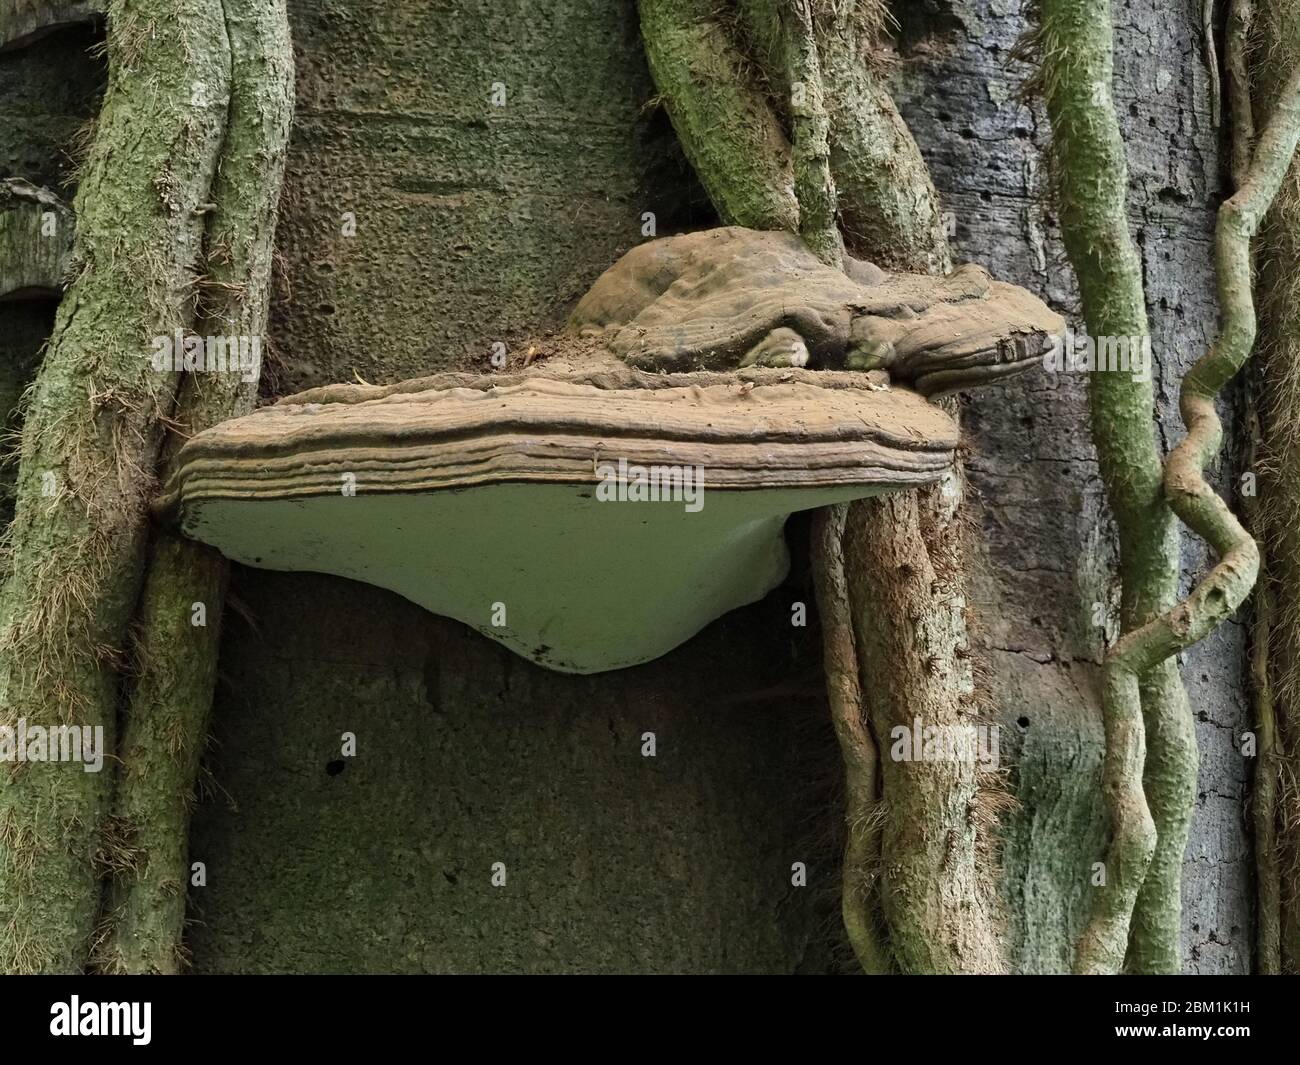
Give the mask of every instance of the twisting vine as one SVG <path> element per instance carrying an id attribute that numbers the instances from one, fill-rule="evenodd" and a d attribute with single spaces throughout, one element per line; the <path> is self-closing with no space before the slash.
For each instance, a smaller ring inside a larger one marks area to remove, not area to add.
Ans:
<path id="1" fill-rule="evenodd" d="M 1300 73 L 1297 69 L 1262 134 L 1243 185 L 1219 210 L 1216 238 L 1216 259 L 1221 315 L 1220 329 L 1209 351 L 1189 370 L 1180 391 L 1180 413 L 1189 432 L 1166 460 L 1164 478 L 1165 495 L 1178 517 L 1213 546 L 1221 559 L 1176 608 L 1122 638 L 1106 659 L 1106 700 L 1123 700 L 1129 707 L 1137 703 L 1137 678 L 1155 665 L 1201 640 L 1235 612 L 1254 586 L 1260 560 L 1257 546 L 1226 504 L 1204 479 L 1203 471 L 1220 447 L 1223 429 L 1214 404 L 1219 391 L 1245 364 L 1253 347 L 1257 329 L 1252 290 L 1251 241 L 1280 186 L 1300 139 Z M 1082 951 L 1081 964 L 1092 958 Z"/>
<path id="2" fill-rule="evenodd" d="M 1160 483 L 1164 499 L 1175 515 L 1213 547 L 1220 559 L 1186 599 L 1125 632 L 1107 656 L 1104 668 L 1103 705 L 1107 747 L 1103 786 L 1112 820 L 1112 838 L 1107 854 L 1108 883 L 1100 892 L 1078 945 L 1075 967 L 1081 973 L 1115 973 L 1124 963 L 1132 920 L 1136 948 L 1141 895 L 1158 871 L 1152 866 L 1165 825 L 1148 806 L 1153 781 L 1143 779 L 1146 739 L 1143 727 L 1144 681 L 1156 668 L 1172 666 L 1175 655 L 1211 633 L 1239 607 L 1254 585 L 1260 561 L 1256 543 L 1204 478 L 1203 471 L 1222 443 L 1222 426 L 1214 407 L 1217 394 L 1248 360 L 1257 333 L 1252 291 L 1251 240 L 1277 192 L 1300 137 L 1300 71 L 1294 73 L 1259 140 L 1240 189 L 1219 209 L 1215 251 L 1222 324 L 1211 348 L 1187 373 L 1180 392 L 1180 411 L 1188 434 L 1164 462 Z M 1041 57 L 1055 69 L 1044 79 L 1063 182 L 1123 182 L 1122 155 L 1113 155 L 1118 132 L 1109 98 L 1111 31 L 1107 0 L 1042 0 Z M 1077 186 L 1061 193 L 1082 226 L 1072 234 L 1063 208 L 1063 226 L 1087 305 L 1089 283 L 1102 301 L 1116 296 L 1105 274 L 1107 256 L 1128 255 L 1132 246 L 1115 195 L 1101 202 Z M 1094 430 L 1101 428 L 1098 451 L 1126 442 L 1105 420 L 1112 412 L 1094 402 Z M 1098 173 L 1088 152 L 1108 142 L 1119 173 Z M 1085 226 L 1097 220 L 1098 208 L 1112 208 L 1106 242 Z M 1166 914 L 1157 923 L 1176 926 L 1177 911 L 1165 896 Z M 1144 444 L 1150 429 L 1126 439 Z M 1140 963 L 1161 961 L 1138 949 Z M 1102 462 L 1125 457 L 1112 451 Z"/>
<path id="3" fill-rule="evenodd" d="M 1040 0 L 1037 28 L 1023 48 L 1039 60 L 1038 84 L 1051 122 L 1054 183 L 1064 243 L 1077 277 L 1087 329 L 1093 337 L 1145 338 L 1149 335 L 1140 257 L 1126 225 L 1127 168 L 1125 151 L 1111 94 L 1113 40 L 1110 0 Z M 1193 722 L 1175 661 L 1162 659 L 1140 681 L 1140 699 L 1130 703 L 1103 697 L 1106 755 L 1102 786 L 1111 818 L 1112 840 L 1094 924 L 1084 938 L 1103 937 L 1118 969 L 1133 925 L 1129 968 L 1140 973 L 1179 971 L 1181 872 L 1195 795 L 1198 757 Z M 1176 518 L 1163 498 L 1161 457 L 1152 422 L 1155 401 L 1153 383 L 1119 371 L 1089 374 L 1091 433 L 1108 502 L 1118 529 L 1122 632 L 1131 632 L 1169 610 L 1178 601 L 1179 547 Z"/>

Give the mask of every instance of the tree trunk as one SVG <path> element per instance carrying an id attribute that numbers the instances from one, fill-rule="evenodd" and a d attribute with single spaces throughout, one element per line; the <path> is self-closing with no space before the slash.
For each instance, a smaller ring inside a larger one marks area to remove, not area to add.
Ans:
<path id="1" fill-rule="evenodd" d="M 1113 525 L 1105 509 L 1087 422 L 1086 375 L 1037 373 L 985 403 L 977 392 L 963 403 L 974 565 L 972 638 L 1018 803 L 1004 816 L 1003 877 L 1014 971 L 1068 971 L 1091 897 L 1090 872 L 1106 844 L 1099 785 L 1101 739 L 1098 666 L 1108 635 L 1094 620 L 1097 603 L 1109 615 L 1119 609 Z M 1039 292 L 1080 331 L 1079 301 L 1048 202 L 1047 123 L 1042 110 L 1015 102 L 1030 68 L 1006 58 L 1027 26 L 1023 18 L 981 0 L 927 15 L 914 4 L 900 9 L 899 64 L 894 68 L 893 95 L 921 146 L 954 223 L 953 257 L 995 264 L 1000 276 Z M 1117 10 L 1114 96 L 1128 158 L 1128 220 L 1141 256 L 1154 354 L 1157 425 L 1162 443 L 1179 438 L 1176 382 L 1200 352 L 1217 311 L 1209 242 L 1222 181 L 1198 11 L 1142 2 Z M 1251 765 L 1237 750 L 1249 720 L 1243 689 L 1242 634 L 1231 626 L 1182 656 L 1181 672 L 1189 692 L 1202 760 L 1189 844 L 1183 859 L 1182 968 L 1189 973 L 1247 972 L 1252 956 L 1251 858 L 1240 814 Z M 1183 587 L 1200 566 L 1204 547 L 1192 539 L 1181 547 Z M 1219 483 L 1230 483 L 1230 464 L 1225 460 Z"/>
<path id="2" fill-rule="evenodd" d="M 389 594 L 331 578 L 234 570 L 202 800 L 195 813 L 190 859 L 206 863 L 207 886 L 189 888 L 190 945 L 197 971 L 827 971 L 847 955 L 838 935 L 839 758 L 823 704 L 817 632 L 791 623 L 796 603 L 812 603 L 800 520 L 790 526 L 795 571 L 765 602 L 732 614 L 662 661 L 602 678 L 554 676 Z M 266 371 L 268 393 L 345 380 L 392 381 L 458 365 L 484 370 L 497 340 L 517 365 L 529 337 L 557 323 L 599 272 L 645 235 L 716 224 L 651 85 L 629 0 L 573 0 L 520 19 L 518 6 L 338 2 L 327 15 L 305 0 L 290 0 L 299 96 L 278 243 L 288 283 L 272 314 L 277 359 Z M 1107 645 L 1092 604 L 1118 604 L 1114 551 L 1087 429 L 1082 377 L 1036 374 L 962 404 L 973 522 L 972 642 L 1018 805 L 1007 813 L 1001 859 L 1009 968 L 1023 972 L 1068 970 L 1106 829 L 1099 803 L 1098 665 Z M 1044 116 L 1012 101 L 1027 71 L 1005 59 L 1024 19 L 991 2 L 900 6 L 899 63 L 883 68 L 955 222 L 954 251 L 1073 310 L 1078 303 L 1046 200 Z M 1176 440 L 1175 383 L 1198 353 L 1215 312 L 1208 245 L 1221 180 L 1198 13 L 1142 0 L 1118 12 L 1116 105 L 1130 160 L 1129 217 L 1147 286 L 1162 439 Z M 1224 631 L 1182 658 L 1203 759 L 1183 879 L 1185 972 L 1245 972 L 1252 952 L 1250 858 L 1240 814 L 1250 763 L 1234 747 L 1246 724 L 1240 633 Z M 94 107 L 98 65 L 82 54 L 90 34 L 77 28 L 0 55 L 0 94 L 15 122 L 0 124 L 0 172 L 60 190 L 54 160 Z M 25 315 L 40 329 L 39 303 L 0 303 L 0 337 Z M 1202 547 L 1182 547 L 1183 584 L 1201 567 Z M 791 885 L 794 862 L 807 861 L 809 889 Z M 0 352 L 0 366 L 15 383 L 28 375 Z M 509 871 L 503 889 L 489 883 L 494 861 Z M 357 734 L 357 757 L 343 756 L 343 732 Z M 645 732 L 656 733 L 656 757 L 642 756 Z M 840 211 L 853 209 L 841 180 Z"/>
<path id="3" fill-rule="evenodd" d="M 805 570 L 763 602 L 727 617 L 660 662 L 588 678 L 546 672 L 455 624 L 378 590 L 331 578 L 234 570 L 215 708 L 211 783 L 195 812 L 191 859 L 207 863 L 208 886 L 190 890 L 195 971 L 825 971 L 844 948 L 830 916 L 838 902 L 836 842 L 826 824 L 838 759 L 822 699 L 816 630 L 791 624 L 793 603 L 813 604 Z M 711 216 L 663 114 L 643 110 L 654 96 L 631 3 L 583 0 L 520 19 L 516 8 L 483 1 L 449 10 L 392 1 L 352 11 L 378 30 L 368 38 L 305 2 L 289 3 L 298 62 L 297 109 L 278 239 L 294 297 L 272 309 L 280 365 L 269 369 L 283 391 L 353 378 L 382 383 L 462 365 L 484 370 L 499 339 L 517 366 L 531 337 L 560 322 L 591 282 L 642 236 L 643 213 L 654 212 L 659 234 L 710 224 Z M 807 863 L 809 889 L 791 885 L 796 861 Z M 492 862 L 505 863 L 506 886 L 492 887 Z M 343 733 L 356 734 L 357 757 L 343 757 Z M 356 237 L 344 236 L 346 211 L 356 214 Z M 492 105 L 493 82 L 505 87 L 505 106 Z M 656 754 L 643 757 L 644 734 L 655 733 Z"/>

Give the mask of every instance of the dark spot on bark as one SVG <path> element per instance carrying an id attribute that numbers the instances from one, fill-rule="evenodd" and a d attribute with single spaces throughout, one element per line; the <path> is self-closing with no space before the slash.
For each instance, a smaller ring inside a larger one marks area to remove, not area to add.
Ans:
<path id="1" fill-rule="evenodd" d="M 446 713 L 441 703 L 441 674 L 439 649 L 435 647 L 426 654 L 423 667 L 423 680 L 425 700 L 432 711 L 437 714 Z"/>
<path id="2" fill-rule="evenodd" d="M 325 769 L 326 773 L 332 777 L 340 775 L 346 767 L 345 761 L 341 758 L 330 761 L 326 764 Z"/>

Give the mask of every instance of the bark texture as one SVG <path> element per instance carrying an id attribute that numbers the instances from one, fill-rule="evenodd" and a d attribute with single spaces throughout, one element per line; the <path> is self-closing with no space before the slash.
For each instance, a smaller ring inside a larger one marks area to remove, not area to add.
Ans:
<path id="1" fill-rule="evenodd" d="M 718 621 L 686 646 L 647 666 L 591 678 L 556 674 L 528 664 L 462 626 L 372 587 L 318 576 L 233 569 L 203 800 L 195 810 L 191 859 L 207 863 L 208 886 L 190 888 L 190 940 L 196 972 L 264 971 L 459 972 L 825 972 L 837 962 L 839 868 L 824 811 L 834 808 L 838 755 L 823 705 L 815 628 L 791 625 L 793 604 L 813 601 L 802 568 L 765 601 Z M 263 377 L 280 392 L 356 379 L 382 384 L 447 369 L 487 370 L 494 340 L 506 341 L 513 369 L 540 330 L 563 321 L 578 297 L 642 235 L 642 214 L 655 211 L 660 233 L 710 226 L 715 219 L 653 97 L 632 2 L 587 0 L 529 12 L 489 1 L 448 6 L 346 2 L 330 10 L 291 0 L 298 102 L 278 239 L 292 294 L 272 309 L 279 361 Z M 808 863 L 808 888 L 791 885 L 793 861 Z M 342 732 L 357 734 L 358 756 L 341 756 Z M 507 885 L 493 888 L 490 864 L 506 862 Z M 508 87 L 504 109 L 489 103 L 495 81 Z M 642 757 L 643 733 L 657 734 L 657 756 Z M 356 212 L 356 237 L 343 236 L 341 214 Z"/>
<path id="2" fill-rule="evenodd" d="M 790 622 L 790 603 L 811 596 L 798 573 L 766 603 L 721 621 L 682 651 L 607 685 L 546 674 L 382 592 L 326 578 L 235 571 L 236 614 L 227 621 L 207 798 L 197 813 L 195 856 L 209 862 L 210 886 L 192 890 L 198 970 L 673 970 L 820 971 L 823 935 L 839 924 L 836 894 L 813 895 L 839 878 L 829 841 L 812 848 L 802 829 L 825 823 L 839 756 L 819 727 L 817 644 Z M 656 211 L 661 233 L 714 222 L 661 111 L 653 110 L 631 3 L 572 3 L 519 17 L 514 4 L 457 10 L 345 1 L 330 8 L 291 2 L 300 61 L 299 106 L 280 243 L 294 297 L 276 309 L 274 386 L 286 391 L 341 380 L 389 381 L 486 359 L 493 339 L 508 341 L 564 317 L 575 298 L 640 235 L 643 211 Z M 1087 432 L 1083 376 L 1040 374 L 966 406 L 979 624 L 973 631 L 1020 805 L 1006 816 L 1005 885 L 1014 968 L 1029 972 L 1068 969 L 1100 837 L 1096 667 L 1105 646 L 1090 606 L 1111 600 L 1112 541 Z M 1037 162 L 1047 124 L 1013 97 L 1026 71 L 1006 58 L 1025 19 L 992 0 L 901 7 L 900 58 L 887 80 L 955 217 L 954 251 L 1047 296 L 1064 312 L 1078 307 Z M 1201 349 L 1214 312 L 1209 239 L 1219 178 L 1198 12 L 1144 2 L 1118 9 L 1115 94 L 1130 161 L 1129 215 L 1148 282 L 1161 434 L 1179 432 L 1169 387 Z M 1233 748 L 1243 727 L 1240 632 L 1228 625 L 1183 658 L 1203 755 L 1196 821 L 1184 868 L 1184 969 L 1189 972 L 1243 972 L 1250 958 L 1250 853 L 1239 819 L 1247 762 Z M 90 35 L 69 30 L 0 57 L 0 165 L 6 173 L 58 188 L 67 138 L 93 109 L 100 64 L 83 55 Z M 477 859 L 542 809 L 547 825 L 513 844 L 545 891 L 511 875 L 512 898 L 489 888 Z M 339 731 L 358 723 L 403 740 L 335 773 Z M 0 343 L 41 332 L 47 305 L 0 304 Z M 646 763 L 630 754 L 645 720 L 679 741 L 651 767 L 653 786 L 634 783 Z M 809 892 L 789 887 L 791 854 L 813 859 Z M 494 80 L 510 87 L 506 109 L 486 104 Z M 1183 548 L 1184 580 L 1201 564 L 1195 541 Z M 346 210 L 357 213 L 357 237 L 339 233 Z M 731 920 L 741 907 L 769 918 Z"/>
<path id="3" fill-rule="evenodd" d="M 1257 673 L 1257 760 L 1254 803 L 1259 891 L 1259 965 L 1264 973 L 1300 972 L 1300 902 L 1296 872 L 1300 867 L 1300 778 L 1294 753 L 1300 746 L 1300 609 L 1296 589 L 1300 587 L 1300 441 L 1296 428 L 1300 421 L 1300 306 L 1297 296 L 1296 264 L 1300 261 L 1300 164 L 1294 163 L 1261 230 L 1258 257 L 1258 287 L 1260 334 L 1260 430 L 1262 438 L 1258 475 L 1260 532 L 1265 550 L 1266 574 L 1261 592 L 1272 608 L 1257 604 L 1255 638 L 1267 664 Z M 1255 0 L 1250 80 L 1256 124 L 1265 124 L 1282 96 L 1286 81 L 1300 60 L 1300 10 L 1288 0 Z"/>
<path id="4" fill-rule="evenodd" d="M 1107 631 L 1093 622 L 1097 603 L 1114 616 L 1119 608 L 1111 526 L 1087 426 L 1087 375 L 1038 373 L 986 403 L 975 393 L 963 407 L 963 432 L 968 438 L 969 511 L 975 523 L 972 644 L 989 669 L 983 675 L 1018 805 L 1006 812 L 1002 860 L 1013 966 L 1019 972 L 1067 970 L 1092 890 L 1088 877 L 1105 844 L 1097 783 L 1101 742 L 1097 665 L 1107 648 Z M 891 90 L 924 152 L 955 224 L 954 255 L 995 264 L 999 273 L 1041 293 L 1080 330 L 1077 295 L 1048 200 L 1045 116 L 1017 96 L 1030 70 L 1007 57 L 1025 26 L 1025 15 L 985 1 L 900 9 L 899 60 L 892 68 Z M 1203 347 L 1216 311 L 1209 241 L 1221 183 L 1198 12 L 1143 3 L 1117 8 L 1114 95 L 1129 159 L 1128 221 L 1137 242 L 1150 310 L 1157 422 L 1161 442 L 1180 434 L 1172 387 Z M 1251 957 L 1250 851 L 1239 814 L 1250 764 L 1237 750 L 1246 720 L 1241 631 L 1231 624 L 1185 654 L 1179 665 L 1191 699 L 1202 760 L 1191 839 L 1183 864 L 1183 969 L 1190 973 L 1245 972 Z M 1203 546 L 1193 538 L 1183 543 L 1181 566 L 1184 585 L 1200 569 Z M 1219 483 L 1232 479 L 1232 466 L 1223 464 Z"/>
<path id="5" fill-rule="evenodd" d="M 795 188 L 796 175 L 789 142 L 744 56 L 740 53 L 716 6 L 707 0 L 639 0 L 640 23 L 650 69 L 686 155 L 723 221 L 750 228 L 800 231 L 800 207 Z"/>
<path id="6" fill-rule="evenodd" d="M 973 674 L 968 660 L 961 542 L 953 525 L 961 480 L 957 476 L 946 483 L 947 495 L 930 488 L 909 505 L 887 497 L 863 501 L 849 508 L 845 569 L 856 602 L 871 606 L 854 612 L 860 662 L 873 692 L 872 712 L 878 732 L 917 716 L 927 726 L 946 728 L 969 724 L 974 704 Z M 882 772 L 884 791 L 882 849 L 885 906 L 893 952 L 904 972 L 987 972 L 1002 968 L 991 911 L 996 908 L 984 889 L 977 844 L 981 819 L 986 834 L 993 820 L 975 815 L 978 784 L 971 768 L 930 765 Z M 796 183 L 802 212 L 822 221 L 801 224 L 823 248 L 833 243 L 824 237 L 831 160 L 820 163 L 828 135 L 811 12 L 801 21 L 782 5 L 753 0 L 741 8 L 769 84 L 789 92 L 789 119 L 795 131 Z M 891 143 L 897 151 L 870 179 L 877 189 L 903 184 L 923 199 L 934 192 L 926 168 L 910 136 Z M 925 202 L 906 230 L 911 240 L 906 258 L 931 265 L 949 262 L 942 232 L 926 222 L 939 215 L 934 199 Z M 955 841 L 946 856 L 944 877 L 933 877 L 935 853 L 908 854 L 918 838 Z M 917 568 L 879 567 L 874 551 L 888 552 L 892 544 L 898 558 L 915 559 Z M 685 82 L 678 91 L 709 98 L 708 82 Z M 860 111 L 871 106 L 870 82 L 854 81 L 869 96 L 846 105 Z M 829 29 L 845 29 L 842 17 L 823 14 Z M 890 203 L 866 208 L 887 218 Z M 726 197 L 727 176 L 712 175 Z M 930 579 L 911 579 L 922 570 Z"/>
<path id="7" fill-rule="evenodd" d="M 845 546 L 860 668 L 868 684 L 866 700 L 874 732 L 882 743 L 882 897 L 894 955 L 903 973 L 997 973 L 1006 968 L 986 842 L 996 823 L 990 792 L 981 793 L 978 763 L 973 761 L 900 759 L 889 752 L 897 728 L 911 734 L 919 721 L 922 728 L 963 729 L 979 723 L 969 648 L 956 637 L 963 632 L 959 529 L 953 518 L 961 490 L 950 480 L 944 488 L 885 497 L 872 501 L 874 524 L 848 522 Z"/>
<path id="8" fill-rule="evenodd" d="M 1121 699 L 1108 673 L 1102 694 L 1107 753 L 1103 780 L 1112 836 L 1091 922 L 1082 939 L 1076 966 L 1118 970 L 1128 949 L 1130 919 L 1133 924 L 1133 970 L 1176 973 L 1179 967 L 1181 867 L 1195 796 L 1198 751 L 1186 696 L 1174 662 L 1167 660 L 1133 681 L 1132 700 Z M 1140 259 L 1126 217 L 1127 158 L 1113 103 L 1113 26 L 1109 0 L 1042 0 L 1039 48 L 1043 63 L 1042 86 L 1053 131 L 1056 187 L 1063 235 L 1079 284 L 1089 334 L 1095 338 L 1136 338 L 1149 336 Z M 1118 370 L 1091 373 L 1089 383 L 1092 436 L 1120 540 L 1121 630 L 1129 632 L 1171 608 L 1177 589 L 1177 535 L 1173 515 L 1163 499 L 1161 457 L 1152 431 L 1153 383 Z"/>
<path id="9" fill-rule="evenodd" d="M 844 539 L 849 508 L 843 504 L 817 510 L 813 515 L 810 542 L 810 558 L 822 628 L 823 656 L 828 700 L 845 770 L 845 818 L 847 835 L 842 862 L 841 918 L 858 962 L 867 975 L 888 975 L 894 966 L 877 924 L 876 911 L 878 904 L 876 885 L 880 870 L 880 817 L 879 750 L 867 718 L 859 671 L 854 624 L 844 560 Z"/>

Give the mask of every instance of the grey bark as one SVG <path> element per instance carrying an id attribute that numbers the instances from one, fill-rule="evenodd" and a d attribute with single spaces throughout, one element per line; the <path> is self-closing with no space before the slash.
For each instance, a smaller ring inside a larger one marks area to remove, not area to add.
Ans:
<path id="1" fill-rule="evenodd" d="M 974 637 L 991 666 L 992 695 L 1020 807 L 1010 814 L 1003 860 L 1017 970 L 1063 971 L 1087 910 L 1089 868 L 1104 844 L 1099 788 L 1098 664 L 1106 642 L 1092 622 L 1092 603 L 1117 603 L 1111 523 L 1105 514 L 1088 429 L 1083 375 L 1037 373 L 992 405 L 973 395 L 963 412 L 972 505 L 979 522 Z M 1039 294 L 1081 328 L 1077 299 L 1046 200 L 1046 119 L 1013 98 L 1029 70 L 1006 59 L 1025 22 L 996 4 L 972 0 L 942 4 L 934 17 L 905 16 L 894 94 L 955 220 L 954 257 L 982 262 Z M 1153 338 L 1159 428 L 1166 447 L 1178 439 L 1177 383 L 1211 336 L 1215 318 L 1212 247 L 1213 211 L 1223 186 L 1196 10 L 1136 3 L 1117 10 L 1115 95 L 1128 151 L 1130 224 L 1142 254 Z M 1180 665 L 1189 693 L 1201 754 L 1200 785 L 1184 868 L 1183 954 L 1185 972 L 1246 972 L 1251 960 L 1250 852 L 1241 810 L 1251 766 L 1237 751 L 1248 717 L 1243 691 L 1243 639 L 1240 625 L 1230 625 L 1182 658 Z M 1184 540 L 1183 588 L 1205 563 L 1200 544 Z M 1232 455 L 1222 461 L 1215 486 L 1231 485 Z"/>

